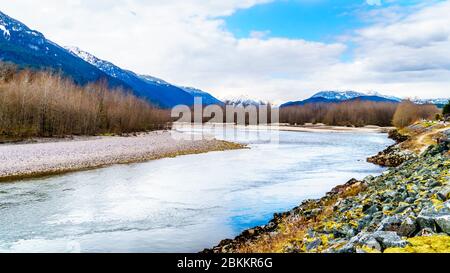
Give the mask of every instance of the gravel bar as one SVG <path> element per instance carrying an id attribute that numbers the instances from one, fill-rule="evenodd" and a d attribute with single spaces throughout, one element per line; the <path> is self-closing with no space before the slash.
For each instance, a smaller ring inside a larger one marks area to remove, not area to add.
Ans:
<path id="1" fill-rule="evenodd" d="M 129 137 L 89 137 L 72 140 L 45 142 L 28 144 L 6 144 L 0 145 L 0 181 L 6 181 L 24 178 L 36 177 L 67 172 L 100 167 L 116 164 L 134 163 L 167 157 L 173 157 L 181 155 L 203 153 L 211 151 L 220 151 L 244 148 L 244 145 L 213 139 L 207 139 L 197 140 L 187 133 L 182 133 L 174 131 L 155 131 L 157 132 L 143 133 Z"/>

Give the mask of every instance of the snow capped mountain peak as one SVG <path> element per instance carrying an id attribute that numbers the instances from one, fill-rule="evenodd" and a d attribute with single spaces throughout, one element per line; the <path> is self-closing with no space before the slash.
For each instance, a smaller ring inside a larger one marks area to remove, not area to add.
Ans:
<path id="1" fill-rule="evenodd" d="M 317 93 L 311 97 L 305 100 L 299 101 L 292 101 L 286 103 L 280 106 L 283 107 L 296 106 L 314 103 L 338 103 L 346 101 L 357 100 L 379 102 L 384 102 L 397 103 L 403 100 L 395 97 L 383 95 L 377 92 L 373 92 L 365 93 L 353 91 L 322 91 Z"/>
<path id="2" fill-rule="evenodd" d="M 323 98 L 331 100 L 338 100 L 340 101 L 352 99 L 358 97 L 364 96 L 367 95 L 359 92 L 351 91 L 322 91 L 312 96 L 312 98 Z"/>
<path id="3" fill-rule="evenodd" d="M 360 97 L 368 97 L 366 96 L 378 97 L 387 99 L 395 101 L 401 101 L 402 99 L 392 96 L 387 96 L 375 91 L 367 92 L 367 93 L 352 91 L 322 91 L 312 96 L 311 98 L 324 98 L 330 100 L 342 101 L 354 99 Z"/>
<path id="4" fill-rule="evenodd" d="M 146 100 L 156 106 L 163 108 L 170 108 L 180 104 L 187 105 L 194 105 L 194 96 L 189 93 L 193 90 L 188 88 L 189 92 L 185 91 L 184 89 L 151 76 L 141 76 L 132 71 L 120 68 L 112 63 L 101 59 L 77 47 L 63 47 L 45 38 L 43 34 L 37 31 L 32 30 L 27 26 L 19 21 L 12 18 L 0 11 L 0 60 L 13 63 L 22 68 L 44 69 L 48 69 L 52 71 L 57 71 L 73 80 L 77 84 L 83 85 L 96 82 L 100 80 L 106 80 L 110 88 L 121 88 L 128 91 L 141 98 Z M 206 92 L 202 93 L 198 89 L 196 94 L 202 94 L 205 104 L 222 103 Z"/>
<path id="5" fill-rule="evenodd" d="M 3 36 L 5 39 L 9 39 L 10 35 L 10 31 L 4 26 L 6 25 L 0 24 L 0 29 L 3 33 Z"/>
<path id="6" fill-rule="evenodd" d="M 9 41 L 13 35 L 20 39 L 27 37 L 35 38 L 33 40 L 34 42 L 43 43 L 45 39 L 43 35 L 39 32 L 30 29 L 26 26 L 20 22 L 12 18 L 5 14 L 0 11 L 0 36 Z"/>
<path id="7" fill-rule="evenodd" d="M 199 98 L 199 96 L 202 100 L 202 104 L 207 105 L 212 105 L 214 104 L 219 105 L 223 105 L 223 102 L 219 100 L 210 94 L 206 92 L 199 89 L 194 88 L 190 87 L 184 87 L 180 86 L 181 89 L 195 98 Z"/>
<path id="8" fill-rule="evenodd" d="M 72 46 L 63 47 L 65 48 L 65 49 L 74 55 L 79 57 L 88 62 L 89 63 L 94 64 L 100 60 L 88 52 L 87 52 L 80 49 L 80 48 Z"/>
<path id="9" fill-rule="evenodd" d="M 433 99 L 413 99 L 413 103 L 414 102 L 418 104 L 430 104 L 441 105 L 445 105 L 450 102 L 450 98 L 437 98 Z"/>
<path id="10" fill-rule="evenodd" d="M 84 51 L 77 47 L 68 46 L 64 48 L 74 55 L 95 66 L 102 71 L 116 78 L 130 78 L 130 75 L 134 76 L 148 83 L 160 85 L 165 86 L 172 86 L 164 80 L 151 76 L 147 75 L 138 75 L 131 71 L 124 70 L 109 62 L 100 59 L 88 52 Z"/>
<path id="11" fill-rule="evenodd" d="M 8 41 L 9 37 L 10 39 L 11 33 L 9 29 L 9 25 L 11 24 L 12 20 L 12 18 L 9 18 L 7 15 L 3 14 L 0 10 L 0 30 L 2 33 L 3 38 L 7 39 Z"/>
<path id="12" fill-rule="evenodd" d="M 141 78 L 148 82 L 155 83 L 161 85 L 165 85 L 169 86 L 170 84 L 167 82 L 159 78 L 148 75 L 139 75 Z"/>
<path id="13" fill-rule="evenodd" d="M 251 105 L 255 106 L 266 105 L 266 103 L 260 100 L 250 98 L 246 96 L 238 96 L 240 97 L 229 98 L 224 100 L 224 103 L 227 105 L 231 105 L 237 107 L 246 107 Z"/>
<path id="14" fill-rule="evenodd" d="M 402 99 L 394 96 L 390 96 L 382 94 L 379 92 L 375 91 L 371 91 L 366 93 L 368 94 L 366 95 L 371 96 L 375 96 L 384 98 L 389 99 L 394 101 L 398 101 L 398 102 L 402 101 Z"/>
<path id="15" fill-rule="evenodd" d="M 64 47 L 67 51 L 75 56 L 76 56 L 91 64 L 100 68 L 100 70 L 102 66 L 104 68 L 108 67 L 113 66 L 112 64 L 106 61 L 104 61 L 85 51 L 84 51 L 77 47 L 69 46 L 68 47 Z"/>
<path id="16" fill-rule="evenodd" d="M 123 70 L 111 63 L 107 61 L 102 60 L 93 55 L 88 52 L 84 51 L 77 47 L 69 46 L 68 47 L 64 47 L 67 51 L 73 55 L 82 59 L 92 65 L 96 67 L 100 70 L 115 78 L 119 78 L 125 76 L 126 76 Z"/>
<path id="17" fill-rule="evenodd" d="M 187 92 L 193 95 L 197 95 L 206 94 L 207 92 L 202 91 L 202 90 L 190 87 L 185 87 L 181 86 L 180 88 L 181 88 Z"/>
<path id="18" fill-rule="evenodd" d="M 82 59 L 110 76 L 122 81 L 126 83 L 133 88 L 139 96 L 147 98 L 154 103 L 160 106 L 169 107 L 180 104 L 186 104 L 191 105 L 194 101 L 193 89 L 187 89 L 173 85 L 161 79 L 147 75 L 139 75 L 133 72 L 121 68 L 107 61 L 102 60 L 91 54 L 76 47 L 64 47 L 71 54 Z M 204 91 L 200 96 L 200 90 L 194 89 L 197 91 L 197 95 L 202 97 L 205 104 L 211 104 L 222 103 Z"/>

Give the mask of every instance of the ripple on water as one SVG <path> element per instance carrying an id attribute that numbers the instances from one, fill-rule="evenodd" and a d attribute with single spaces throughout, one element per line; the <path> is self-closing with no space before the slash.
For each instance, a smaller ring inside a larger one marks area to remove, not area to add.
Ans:
<path id="1" fill-rule="evenodd" d="M 383 169 L 368 163 L 364 160 L 392 143 L 385 135 L 369 133 L 319 133 L 279 132 L 280 144 L 267 142 L 268 133 L 254 131 L 245 133 L 233 132 L 228 135 L 251 144 L 251 149 L 212 153 L 171 158 L 144 163 L 117 166 L 13 183 L 0 183 L 0 251 L 65 252 L 79 251 L 96 252 L 195 252 L 218 243 L 221 239 L 233 237 L 244 229 L 266 223 L 274 213 L 289 210 L 305 199 L 320 197 L 336 185 L 345 183 L 352 178 L 359 178 L 380 173 Z M 218 137 L 224 135 L 216 132 Z"/>

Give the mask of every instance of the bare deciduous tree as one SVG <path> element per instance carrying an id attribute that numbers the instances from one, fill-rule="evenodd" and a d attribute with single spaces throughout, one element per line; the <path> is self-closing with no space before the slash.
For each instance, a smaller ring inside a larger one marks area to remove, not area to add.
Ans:
<path id="1" fill-rule="evenodd" d="M 393 125 L 399 128 L 402 128 L 412 124 L 417 121 L 424 119 L 434 119 L 435 115 L 441 112 L 439 110 L 435 105 L 429 104 L 419 105 L 407 100 L 400 103 L 394 115 L 393 120 Z"/>
<path id="2" fill-rule="evenodd" d="M 152 106 L 145 101 L 119 88 L 111 90 L 105 82 L 90 84 L 82 87 L 75 84 L 70 80 L 54 73 L 43 71 L 38 72 L 27 70 L 18 71 L 12 64 L 0 64 L 0 136 L 18 138 L 37 136 L 90 135 L 109 133 L 127 133 L 157 129 L 166 126 L 170 119 L 170 112 Z"/>
<path id="3" fill-rule="evenodd" d="M 282 123 L 296 124 L 301 125 L 308 123 L 323 123 L 328 125 L 345 126 L 354 126 L 358 127 L 367 125 L 390 126 L 392 123 L 392 118 L 396 110 L 397 106 L 395 103 L 360 101 L 347 101 L 349 102 L 335 103 L 313 103 L 300 106 L 293 106 L 280 109 L 280 118 Z"/>

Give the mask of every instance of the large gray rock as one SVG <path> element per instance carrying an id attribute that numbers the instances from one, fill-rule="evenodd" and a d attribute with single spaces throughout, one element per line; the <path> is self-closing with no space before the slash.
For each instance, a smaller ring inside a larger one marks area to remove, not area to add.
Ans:
<path id="1" fill-rule="evenodd" d="M 398 235 L 404 237 L 410 237 L 414 235 L 417 232 L 418 228 L 418 227 L 415 220 L 410 217 L 407 217 L 401 224 L 397 232 Z"/>
<path id="2" fill-rule="evenodd" d="M 377 229 L 377 231 L 393 231 L 397 232 L 400 228 L 401 225 L 405 218 L 399 215 L 393 215 L 395 216 L 386 217 L 386 218 L 382 220 Z"/>
<path id="3" fill-rule="evenodd" d="M 378 231 L 372 234 L 372 236 L 380 243 L 383 248 L 396 247 L 405 247 L 408 243 L 404 240 L 399 236 L 398 236 L 396 232 L 386 231 Z"/>
<path id="4" fill-rule="evenodd" d="M 382 251 L 382 247 L 380 243 L 374 238 L 371 238 L 364 242 L 364 244 L 365 246 L 379 251 Z"/>
<path id="5" fill-rule="evenodd" d="M 321 239 L 317 239 L 307 244 L 306 247 L 307 251 L 310 252 L 314 250 L 318 250 L 317 249 L 321 244 L 322 243 Z"/>
<path id="6" fill-rule="evenodd" d="M 450 200 L 449 200 L 438 206 L 432 205 L 427 207 L 422 210 L 417 218 L 417 221 L 421 229 L 425 229 L 427 228 L 432 230 L 435 232 L 439 229 L 445 233 L 450 234 Z"/>
<path id="7" fill-rule="evenodd" d="M 342 247 L 336 250 L 335 252 L 338 253 L 355 253 L 356 251 L 355 245 L 351 243 L 348 243 L 346 244 Z"/>
<path id="8" fill-rule="evenodd" d="M 450 195 L 450 185 L 447 185 L 443 187 L 437 194 L 437 196 L 441 201 L 445 201 L 449 199 Z"/>
<path id="9" fill-rule="evenodd" d="M 437 217 L 435 220 L 440 229 L 444 232 L 450 235 L 450 215 L 445 215 L 443 216 Z"/>
<path id="10" fill-rule="evenodd" d="M 435 233 L 437 229 L 436 228 L 436 223 L 434 220 L 434 218 L 427 216 L 423 215 L 419 215 L 417 218 L 417 223 L 419 226 L 419 227 L 421 230 L 426 229 L 433 231 L 433 233 Z"/>
<path id="11" fill-rule="evenodd" d="M 354 248 L 359 246 L 361 247 L 365 246 L 367 247 L 374 248 L 381 251 L 387 248 L 394 247 L 406 247 L 408 243 L 399 236 L 398 236 L 396 232 L 392 231 L 377 231 L 372 233 L 363 232 L 352 238 L 346 246 L 344 246 L 345 249 L 349 249 L 352 247 Z"/>
<path id="12" fill-rule="evenodd" d="M 418 227 L 415 220 L 411 217 L 408 217 L 404 215 L 395 215 L 393 216 L 387 217 L 382 220 L 377 229 L 377 231 L 392 231 L 396 232 L 398 236 L 405 237 L 410 237 L 414 235 L 418 230 Z"/>
<path id="13" fill-rule="evenodd" d="M 401 149 L 398 143 L 389 147 L 383 151 L 374 156 L 367 159 L 368 162 L 376 164 L 381 166 L 388 167 L 396 167 L 411 159 L 416 158 L 416 156 L 413 152 Z"/>
<path id="14" fill-rule="evenodd" d="M 443 131 L 440 133 L 444 136 L 440 138 L 439 141 L 441 143 L 447 143 L 447 145 L 450 141 L 450 130 L 447 130 Z"/>

